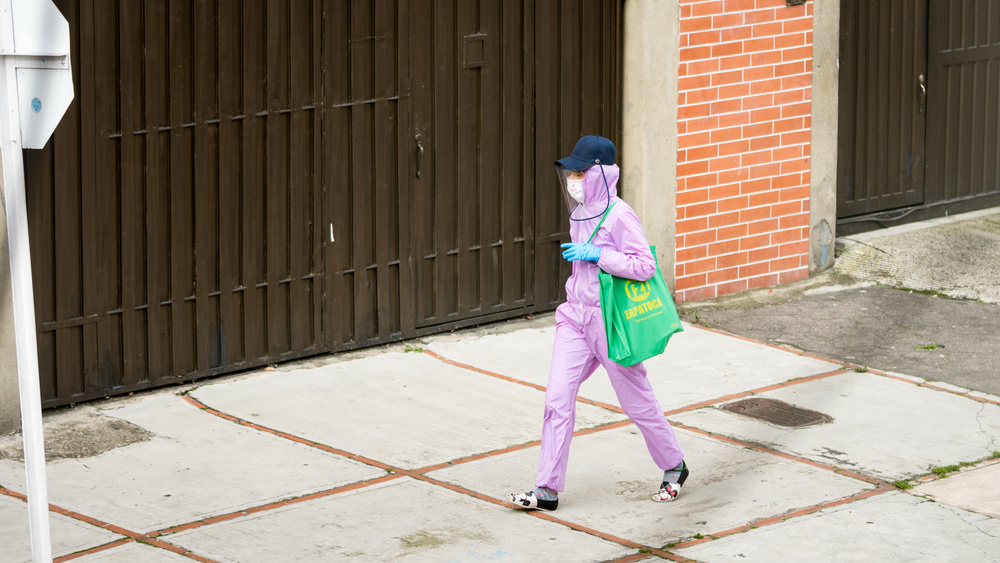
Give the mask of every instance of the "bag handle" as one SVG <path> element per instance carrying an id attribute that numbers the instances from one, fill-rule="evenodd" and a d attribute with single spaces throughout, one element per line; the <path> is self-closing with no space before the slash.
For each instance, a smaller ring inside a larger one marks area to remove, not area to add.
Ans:
<path id="1" fill-rule="evenodd" d="M 596 234 L 610 212 L 613 207 L 619 202 L 615 201 L 609 207 L 602 216 L 601 220 L 595 228 L 593 232 L 587 240 L 587 244 L 589 244 Z"/>

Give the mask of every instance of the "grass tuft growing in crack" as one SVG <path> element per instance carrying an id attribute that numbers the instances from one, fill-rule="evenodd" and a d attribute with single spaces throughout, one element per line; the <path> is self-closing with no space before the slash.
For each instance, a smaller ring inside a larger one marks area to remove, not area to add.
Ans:
<path id="1" fill-rule="evenodd" d="M 961 465 L 950 465 L 944 466 L 936 467 L 932 469 L 932 473 L 942 477 L 949 473 L 959 471 Z"/>
<path id="2" fill-rule="evenodd" d="M 422 352 L 426 350 L 422 347 L 410 344 L 405 344 L 404 347 L 404 352 Z"/>
<path id="3" fill-rule="evenodd" d="M 905 480 L 897 480 L 892 482 L 893 485 L 898 488 L 904 490 L 913 488 L 913 485 L 909 481 Z"/>

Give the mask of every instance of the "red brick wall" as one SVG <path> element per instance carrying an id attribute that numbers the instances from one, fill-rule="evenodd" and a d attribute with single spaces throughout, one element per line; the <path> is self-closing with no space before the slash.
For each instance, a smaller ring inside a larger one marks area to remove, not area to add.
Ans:
<path id="1" fill-rule="evenodd" d="M 809 179 L 813 3 L 786 8 L 785 0 L 681 0 L 680 41 L 676 285 L 677 301 L 704 299 L 797 280 L 808 276 Z"/>

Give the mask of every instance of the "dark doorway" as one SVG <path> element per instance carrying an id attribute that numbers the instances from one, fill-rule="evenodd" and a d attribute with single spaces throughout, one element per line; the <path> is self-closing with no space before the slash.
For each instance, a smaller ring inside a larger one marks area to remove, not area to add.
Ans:
<path id="1" fill-rule="evenodd" d="M 838 178 L 838 217 L 847 217 L 923 203 L 925 153 L 927 0 L 843 0 L 841 4 L 840 86 Z"/>
<path id="2" fill-rule="evenodd" d="M 927 139 L 928 153 L 927 182 L 933 193 L 929 194 L 932 201 L 947 201 L 974 198 L 1000 192 L 1000 38 L 1000 0 L 931 0 L 930 9 L 929 66 L 928 124 Z"/>
<path id="3" fill-rule="evenodd" d="M 1000 0 L 842 0 L 838 176 L 838 234 L 843 234 L 1000 205 L 1000 45 Z"/>
<path id="4" fill-rule="evenodd" d="M 530 40 L 524 2 L 519 0 L 462 2 L 433 0 L 411 1 L 411 40 L 419 49 L 412 50 L 412 122 L 410 142 L 413 148 L 411 220 L 416 326 L 420 328 L 531 307 L 534 303 L 532 273 L 534 259 L 532 233 L 535 187 L 532 181 L 532 64 L 524 47 Z"/>
<path id="5" fill-rule="evenodd" d="M 620 79 L 620 8 L 617 2 L 559 2 L 420 0 L 410 3 L 412 122 L 409 136 L 411 197 L 409 211 L 416 329 L 480 318 L 492 318 L 532 310 L 550 310 L 560 301 L 569 267 L 560 257 L 559 244 L 568 240 L 568 218 L 555 190 L 552 162 L 557 154 L 568 154 L 581 134 L 592 131 L 617 140 Z"/>
<path id="6" fill-rule="evenodd" d="M 46 149 L 25 152 L 43 402 L 48 407 L 184 381 L 325 352 L 352 349 L 550 309 L 561 301 L 567 268 L 557 249 L 568 236 L 568 222 L 551 165 L 583 134 L 598 133 L 619 141 L 621 0 L 387 0 L 341 1 L 151 0 L 113 3 L 57 1 L 71 25 L 76 100 Z"/>

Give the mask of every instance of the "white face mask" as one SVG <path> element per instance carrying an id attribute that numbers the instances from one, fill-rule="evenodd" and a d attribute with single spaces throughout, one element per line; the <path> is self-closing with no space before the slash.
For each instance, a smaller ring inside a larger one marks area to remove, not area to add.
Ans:
<path id="1" fill-rule="evenodd" d="M 583 184 L 583 179 L 574 179 L 570 178 L 566 180 L 567 184 L 567 190 L 570 196 L 577 201 L 582 204 L 584 203 Z"/>

